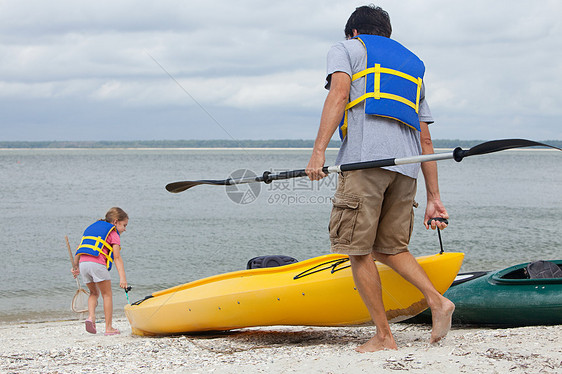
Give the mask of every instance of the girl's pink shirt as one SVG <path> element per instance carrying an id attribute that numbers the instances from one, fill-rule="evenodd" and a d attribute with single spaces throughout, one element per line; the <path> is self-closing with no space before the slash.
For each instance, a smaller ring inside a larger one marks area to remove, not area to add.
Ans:
<path id="1" fill-rule="evenodd" d="M 90 262 L 94 262 L 106 265 L 106 257 L 102 255 L 94 256 L 89 255 L 85 254 L 81 254 L 79 262 L 89 261 Z M 112 246 L 116 245 L 120 245 L 120 237 L 116 230 L 112 230 L 107 239 L 107 243 Z M 103 250 L 106 254 L 110 251 L 104 246 Z"/>

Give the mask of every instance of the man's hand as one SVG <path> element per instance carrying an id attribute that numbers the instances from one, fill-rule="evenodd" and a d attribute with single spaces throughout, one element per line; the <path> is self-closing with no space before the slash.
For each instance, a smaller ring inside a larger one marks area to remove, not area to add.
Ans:
<path id="1" fill-rule="evenodd" d="M 325 161 L 325 157 L 323 153 L 321 154 L 313 154 L 310 159 L 308 164 L 305 170 L 310 180 L 319 180 L 325 177 L 327 175 L 322 171 Z"/>
<path id="2" fill-rule="evenodd" d="M 431 218 L 440 217 L 448 220 L 449 216 L 443 204 L 440 199 L 435 199 L 433 200 L 428 200 L 425 213 L 424 220 L 424 224 L 427 230 L 430 227 L 427 223 Z M 441 222 L 433 220 L 431 223 L 431 229 L 435 230 L 438 226 L 439 229 L 444 229 L 448 226 L 445 222 Z"/>

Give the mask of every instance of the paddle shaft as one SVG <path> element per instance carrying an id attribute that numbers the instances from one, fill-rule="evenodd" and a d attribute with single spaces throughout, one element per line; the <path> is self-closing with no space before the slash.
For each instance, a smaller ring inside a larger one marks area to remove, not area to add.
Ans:
<path id="1" fill-rule="evenodd" d="M 407 164 L 441 160 L 454 158 L 453 152 L 450 153 L 434 154 L 415 156 L 402 158 L 394 158 L 370 161 L 323 167 L 323 171 L 325 174 L 336 173 L 355 170 L 365 169 Z M 266 174 L 267 172 L 261 177 L 250 178 L 246 178 L 239 180 L 233 180 L 233 184 L 242 183 L 248 183 L 254 181 L 269 183 L 274 180 L 288 179 L 298 177 L 303 177 L 307 176 L 305 169 L 299 169 L 286 172 L 281 172 L 277 174 Z"/>
<path id="2" fill-rule="evenodd" d="M 449 159 L 454 159 L 454 152 L 449 153 L 444 153 L 423 155 L 401 158 L 394 158 L 370 161 L 360 162 L 326 167 L 322 168 L 325 173 L 329 173 L 373 168 L 377 168 L 398 165 L 402 165 L 414 163 L 419 163 L 431 161 L 435 161 Z"/>
<path id="3" fill-rule="evenodd" d="M 363 169 L 375 168 L 416 163 L 449 159 L 453 159 L 458 162 L 462 161 L 464 157 L 476 155 L 481 155 L 514 148 L 536 146 L 544 146 L 560 150 L 560 148 L 529 140 L 523 139 L 505 139 L 501 140 L 494 140 L 479 144 L 467 150 L 457 147 L 453 152 L 434 154 L 422 155 L 400 158 L 394 158 L 352 163 L 340 165 L 324 167 L 322 169 L 325 174 Z M 173 193 L 178 193 L 200 184 L 223 185 L 231 185 L 258 182 L 270 183 L 275 180 L 280 180 L 307 176 L 305 169 L 300 169 L 274 174 L 267 171 L 261 176 L 254 176 L 237 179 L 230 178 L 223 180 L 206 180 L 173 182 L 166 185 L 166 190 Z"/>
<path id="4" fill-rule="evenodd" d="M 197 185 L 205 184 L 218 185 L 232 185 L 259 182 L 270 183 L 276 180 L 282 180 L 307 176 L 305 168 L 277 173 L 265 172 L 260 176 L 245 177 L 236 179 L 230 178 L 223 180 L 210 180 L 188 181 L 176 182 L 166 185 L 166 189 L 170 192 L 175 193 L 179 193 Z M 454 158 L 454 152 L 449 153 L 433 154 L 416 156 L 401 158 L 394 158 L 370 161 L 323 167 L 323 171 L 325 174 L 364 169 L 423 162 L 434 161 Z"/>

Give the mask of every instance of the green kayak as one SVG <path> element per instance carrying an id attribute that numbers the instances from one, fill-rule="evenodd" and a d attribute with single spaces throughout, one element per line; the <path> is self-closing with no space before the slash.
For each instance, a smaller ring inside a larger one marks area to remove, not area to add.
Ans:
<path id="1" fill-rule="evenodd" d="M 550 325 L 562 324 L 562 279 L 560 272 L 562 272 L 562 260 L 519 264 L 498 271 L 463 273 L 459 274 L 450 288 L 443 294 L 456 304 L 456 308 L 453 317 L 453 324 L 509 326 Z M 546 276 L 549 278 L 536 278 L 530 269 L 538 263 L 546 263 L 552 267 L 549 272 L 537 275 L 542 277 Z M 427 310 L 421 314 L 406 321 L 406 323 L 431 323 L 431 312 Z"/>

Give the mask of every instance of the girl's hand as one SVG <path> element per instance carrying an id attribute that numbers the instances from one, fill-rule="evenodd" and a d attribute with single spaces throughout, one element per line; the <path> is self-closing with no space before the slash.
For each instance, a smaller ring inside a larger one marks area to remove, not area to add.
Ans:
<path id="1" fill-rule="evenodd" d="M 73 268 L 72 267 L 71 272 L 73 275 L 75 279 L 80 273 L 80 272 L 79 268 Z"/>
<path id="2" fill-rule="evenodd" d="M 127 287 L 127 281 L 125 280 L 120 280 L 120 287 L 124 289 L 128 288 Z"/>

